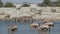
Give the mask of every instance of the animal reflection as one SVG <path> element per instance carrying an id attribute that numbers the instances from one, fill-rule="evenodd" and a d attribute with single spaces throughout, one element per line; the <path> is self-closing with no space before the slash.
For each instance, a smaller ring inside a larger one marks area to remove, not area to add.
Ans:
<path id="1" fill-rule="evenodd" d="M 38 30 L 43 31 L 48 31 L 49 30 L 50 32 L 50 27 L 47 25 L 44 24 L 40 26 L 39 25 Z"/>
<path id="2" fill-rule="evenodd" d="M 50 34 L 50 31 L 39 31 L 38 34 Z"/>
<path id="3" fill-rule="evenodd" d="M 31 26 L 32 27 L 37 27 L 38 30 L 43 31 L 50 31 L 51 26 L 54 26 L 54 23 L 49 21 L 44 21 L 43 24 L 36 23 L 32 23 Z"/>
<path id="4" fill-rule="evenodd" d="M 17 27 L 16 25 L 12 25 L 14 26 L 9 26 L 8 29 L 9 33 L 14 34 L 14 32 L 16 32 L 18 28 Z"/>

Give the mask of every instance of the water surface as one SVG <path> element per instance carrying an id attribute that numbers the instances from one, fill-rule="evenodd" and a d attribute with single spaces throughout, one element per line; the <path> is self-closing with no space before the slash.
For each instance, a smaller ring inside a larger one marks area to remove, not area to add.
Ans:
<path id="1" fill-rule="evenodd" d="M 18 30 L 15 32 L 13 33 L 16 34 L 60 34 L 60 21 L 55 21 L 54 24 L 55 26 L 51 28 L 51 30 L 50 31 L 42 32 L 35 29 L 31 29 L 30 27 L 30 23 L 29 22 L 25 23 L 20 22 L 22 23 L 16 22 L 3 21 L 0 20 L 0 34 L 10 34 L 8 31 L 8 26 L 11 25 L 17 25 L 18 26 Z M 37 22 L 41 23 L 41 21 L 34 21 Z"/>

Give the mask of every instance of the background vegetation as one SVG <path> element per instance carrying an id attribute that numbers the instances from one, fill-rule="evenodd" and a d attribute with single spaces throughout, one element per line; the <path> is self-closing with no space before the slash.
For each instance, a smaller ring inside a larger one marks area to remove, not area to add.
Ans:
<path id="1" fill-rule="evenodd" d="M 38 3 L 37 6 L 45 6 L 56 7 L 60 7 L 60 0 L 53 2 L 49 0 L 44 0 L 43 3 Z"/>
<path id="2" fill-rule="evenodd" d="M 15 4 L 8 2 L 5 3 L 5 4 L 1 1 L 3 0 L 0 0 L 0 7 L 17 7 L 15 6 L 13 5 Z"/>
<path id="3" fill-rule="evenodd" d="M 53 2 L 49 0 L 44 0 L 42 3 L 38 3 L 37 6 L 42 7 L 47 7 L 45 6 L 49 7 L 47 6 L 52 7 L 54 6 L 55 7 L 60 7 L 60 0 L 59 0 L 55 2 Z M 15 4 L 8 2 L 5 3 L 5 4 L 1 1 L 3 0 L 0 0 L 0 7 L 17 7 L 15 6 L 13 5 Z M 27 4 L 26 3 L 26 5 L 27 5 Z"/>

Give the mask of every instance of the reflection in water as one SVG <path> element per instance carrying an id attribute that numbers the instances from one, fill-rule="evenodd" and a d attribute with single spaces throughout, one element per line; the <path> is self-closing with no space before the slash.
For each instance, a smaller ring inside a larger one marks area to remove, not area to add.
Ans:
<path id="1" fill-rule="evenodd" d="M 50 31 L 38 31 L 38 34 L 50 34 Z"/>
<path id="2" fill-rule="evenodd" d="M 60 34 L 60 21 L 58 22 L 54 22 L 54 27 L 51 28 L 50 32 L 48 31 L 40 31 L 36 29 L 38 28 L 30 28 L 30 23 L 29 22 L 27 23 L 20 23 L 16 22 L 18 23 L 14 22 L 10 22 L 4 21 L 0 21 L 0 34 Z M 18 26 L 18 30 L 14 32 L 12 32 L 8 31 L 8 26 L 10 25 L 17 25 Z M 42 22 L 40 21 L 35 21 L 40 23 Z"/>
<path id="3" fill-rule="evenodd" d="M 40 31 L 41 34 L 49 34 L 49 31 Z"/>
<path id="4" fill-rule="evenodd" d="M 31 30 L 34 30 L 38 32 L 38 34 L 50 34 L 50 31 L 43 31 L 39 30 L 36 28 L 31 27 Z"/>
<path id="5" fill-rule="evenodd" d="M 17 30 L 13 31 L 9 29 L 8 30 L 8 34 L 14 34 L 18 31 Z"/>

